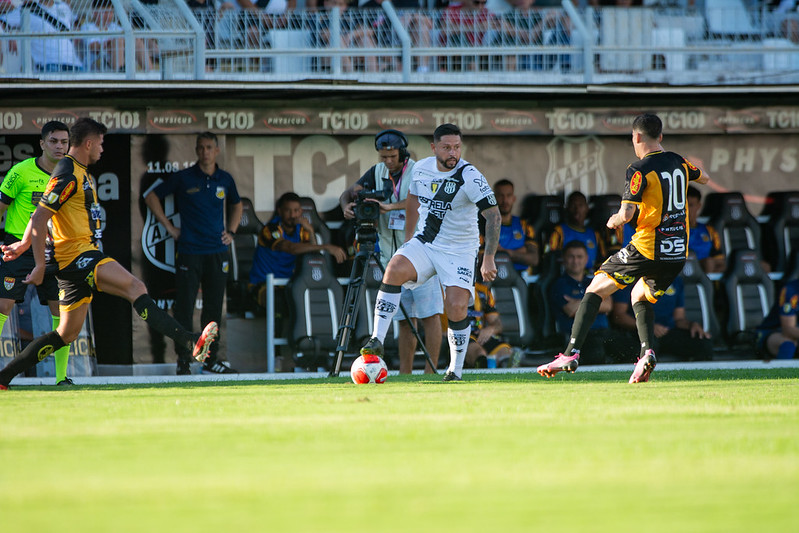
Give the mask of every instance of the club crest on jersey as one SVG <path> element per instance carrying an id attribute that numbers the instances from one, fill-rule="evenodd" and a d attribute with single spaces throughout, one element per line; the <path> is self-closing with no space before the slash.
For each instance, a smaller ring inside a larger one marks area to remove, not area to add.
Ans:
<path id="1" fill-rule="evenodd" d="M 216 194 L 215 194 L 218 199 L 224 199 L 225 197 L 225 188 L 219 185 L 216 189 Z"/>
<path id="2" fill-rule="evenodd" d="M 4 277 L 4 288 L 8 291 L 12 289 L 14 287 L 15 283 L 15 278 L 11 277 Z"/>
<path id="3" fill-rule="evenodd" d="M 444 187 L 444 192 L 447 194 L 452 194 L 455 192 L 456 188 L 456 183 L 452 181 L 447 181 Z"/>
<path id="4" fill-rule="evenodd" d="M 431 190 L 434 194 L 438 189 L 440 184 L 435 182 L 434 182 L 432 183 L 431 184 Z"/>
<path id="5" fill-rule="evenodd" d="M 634 195 L 638 194 L 641 188 L 642 182 L 642 174 L 640 171 L 636 171 L 633 175 L 630 182 L 630 193 Z"/>

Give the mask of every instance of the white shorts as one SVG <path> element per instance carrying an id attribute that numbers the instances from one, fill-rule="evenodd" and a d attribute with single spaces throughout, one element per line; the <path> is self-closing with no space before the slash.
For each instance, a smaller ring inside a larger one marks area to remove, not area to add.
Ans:
<path id="1" fill-rule="evenodd" d="M 413 289 L 403 287 L 402 291 L 401 302 L 402 306 L 407 311 L 409 316 L 413 318 L 426 318 L 443 313 L 443 297 L 440 283 L 437 276 L 433 276 L 425 283 Z M 406 320 L 401 307 L 395 318 L 399 320 Z"/>
<path id="2" fill-rule="evenodd" d="M 413 237 L 401 246 L 396 253 L 407 258 L 415 268 L 417 275 L 417 281 L 406 282 L 403 286 L 412 289 L 420 286 L 437 274 L 441 285 L 445 288 L 451 286 L 457 286 L 470 291 L 470 306 L 474 301 L 474 273 L 476 262 L 477 250 L 465 250 L 457 254 L 439 250 L 434 250 L 428 245 Z"/>

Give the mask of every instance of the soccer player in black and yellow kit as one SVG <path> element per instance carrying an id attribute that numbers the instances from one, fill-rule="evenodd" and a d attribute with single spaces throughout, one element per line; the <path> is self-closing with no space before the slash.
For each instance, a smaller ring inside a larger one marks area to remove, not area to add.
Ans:
<path id="1" fill-rule="evenodd" d="M 654 342 L 654 315 L 653 304 L 667 289 L 682 270 L 688 252 L 687 192 L 688 182 L 707 183 L 709 177 L 679 154 L 664 151 L 662 147 L 662 122 L 656 115 L 644 114 L 635 118 L 632 129 L 632 141 L 638 161 L 628 166 L 621 208 L 606 221 L 608 229 L 615 229 L 629 222 L 638 210 L 637 228 L 630 243 L 603 263 L 586 291 L 575 316 L 569 343 L 565 351 L 551 363 L 539 366 L 537 372 L 549 378 L 561 371 L 574 372 L 577 368 L 581 348 L 596 316 L 602 299 L 634 283 L 631 296 L 641 348 L 638 361 L 629 381 L 635 383 L 647 381 L 656 364 L 656 358 L 652 346 Z"/>
<path id="2" fill-rule="evenodd" d="M 95 181 L 86 168 L 100 159 L 106 127 L 92 119 L 80 118 L 71 128 L 69 153 L 56 165 L 40 202 L 21 241 L 3 247 L 4 260 L 14 260 L 29 247 L 33 248 L 35 266 L 24 282 L 38 285 L 42 283 L 46 266 L 55 270 L 58 281 L 61 319 L 57 329 L 34 340 L 0 372 L 0 390 L 6 390 L 12 378 L 77 338 L 84 322 L 95 290 L 122 297 L 131 302 L 139 315 L 152 328 L 193 349 L 194 358 L 202 362 L 208 357 L 210 346 L 217 336 L 217 322 L 210 322 L 200 335 L 183 329 L 166 311 L 159 308 L 147 293 L 145 285 L 113 259 L 104 255 L 99 249 L 97 243 L 101 237 L 101 209 L 98 201 Z M 52 226 L 53 252 L 46 263 L 45 239 L 49 222 Z"/>
<path id="3" fill-rule="evenodd" d="M 49 121 L 42 127 L 40 145 L 43 151 L 40 156 L 26 159 L 13 166 L 8 172 L 0 185 L 0 216 L 6 215 L 4 244 L 11 244 L 22 239 L 31 216 L 38 204 L 44 190 L 57 163 L 66 155 L 69 148 L 69 129 L 64 123 L 57 121 Z M 23 282 L 35 265 L 33 253 L 28 251 L 16 260 L 0 264 L 0 277 L 4 281 L 0 287 L 0 332 L 2 330 L 8 317 L 16 304 L 24 301 L 28 286 Z M 46 275 L 42 284 L 36 287 L 40 303 L 49 307 L 52 318 L 53 329 L 59 325 L 58 285 L 54 275 Z M 72 381 L 67 376 L 69 346 L 65 346 L 55 352 L 56 385 L 71 385 Z"/>

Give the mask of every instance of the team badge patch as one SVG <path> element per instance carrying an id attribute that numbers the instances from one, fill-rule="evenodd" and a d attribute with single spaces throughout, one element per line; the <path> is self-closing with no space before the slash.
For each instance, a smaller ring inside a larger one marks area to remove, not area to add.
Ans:
<path id="1" fill-rule="evenodd" d="M 630 182 L 630 190 L 631 194 L 636 195 L 640 191 L 642 183 L 642 175 L 640 171 L 636 171 L 633 175 Z"/>
<path id="2" fill-rule="evenodd" d="M 431 183 L 431 190 L 434 194 L 436 192 L 439 187 L 439 183 Z"/>
<path id="3" fill-rule="evenodd" d="M 216 189 L 216 197 L 219 199 L 224 199 L 225 197 L 225 188 L 219 185 Z"/>
<path id="4" fill-rule="evenodd" d="M 73 180 L 66 185 L 64 189 L 61 193 L 59 197 L 59 203 L 64 203 L 72 194 L 75 190 L 76 186 Z"/>
<path id="5" fill-rule="evenodd" d="M 444 187 L 444 190 L 446 194 L 452 194 L 455 192 L 456 188 L 456 183 L 451 181 L 448 181 Z"/>
<path id="6" fill-rule="evenodd" d="M 791 297 L 790 304 L 792 309 L 796 309 L 798 304 L 799 304 L 799 295 L 795 295 Z"/>
<path id="7" fill-rule="evenodd" d="M 9 291 L 14 287 L 15 283 L 15 278 L 11 277 L 4 277 L 4 288 L 8 291 Z"/>
<path id="8" fill-rule="evenodd" d="M 694 170 L 698 170 L 696 166 L 686 159 L 685 158 L 685 162 L 689 169 Z"/>
<path id="9" fill-rule="evenodd" d="M 56 185 L 57 181 L 56 179 L 50 179 L 47 184 L 47 186 L 43 194 L 46 196 L 53 191 Z"/>

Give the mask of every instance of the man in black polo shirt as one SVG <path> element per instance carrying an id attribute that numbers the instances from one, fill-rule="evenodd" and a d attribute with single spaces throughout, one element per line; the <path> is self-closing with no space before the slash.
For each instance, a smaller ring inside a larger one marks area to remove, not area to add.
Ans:
<path id="1" fill-rule="evenodd" d="M 145 202 L 153 214 L 177 243 L 175 319 L 191 331 L 193 312 L 198 291 L 201 285 L 203 297 L 201 319 L 203 325 L 215 321 L 221 325 L 222 308 L 229 267 L 229 247 L 242 216 L 242 205 L 232 175 L 218 168 L 216 160 L 220 152 L 216 135 L 210 132 L 198 134 L 196 144 L 197 164 L 175 174 L 165 181 L 158 180 L 145 194 Z M 219 343 L 215 343 L 203 370 L 216 373 L 235 373 L 228 364 L 219 361 L 217 352 Z M 174 195 L 180 220 L 179 229 L 166 216 L 160 201 L 170 194 Z M 175 345 L 178 357 L 177 374 L 188 374 L 191 355 L 183 346 Z M 229 208 L 225 217 L 225 205 Z"/>

